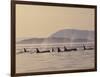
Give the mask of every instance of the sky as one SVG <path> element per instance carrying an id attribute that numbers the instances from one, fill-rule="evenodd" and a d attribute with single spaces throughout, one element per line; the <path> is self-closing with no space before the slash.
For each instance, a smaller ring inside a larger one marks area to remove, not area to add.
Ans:
<path id="1" fill-rule="evenodd" d="M 90 8 L 84 8 L 68 7 L 61 7 L 47 6 L 31 5 L 26 5 L 16 4 L 16 37 L 35 37 L 39 38 L 44 37 L 48 37 L 52 34 L 60 30 L 65 29 L 72 29 L 89 30 L 94 30 L 94 9 Z"/>

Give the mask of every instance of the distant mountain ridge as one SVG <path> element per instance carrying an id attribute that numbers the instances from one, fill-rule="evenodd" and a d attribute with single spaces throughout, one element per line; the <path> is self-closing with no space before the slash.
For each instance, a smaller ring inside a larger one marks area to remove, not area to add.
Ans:
<path id="1" fill-rule="evenodd" d="M 78 39 L 76 38 L 85 39 L 94 39 L 94 31 L 85 30 L 81 30 L 71 29 L 65 29 L 58 31 L 50 36 L 51 37 L 55 37 L 59 38 L 60 37 L 67 38 Z"/>
<path id="2" fill-rule="evenodd" d="M 62 29 L 64 30 L 60 30 L 54 33 L 47 38 L 31 38 L 25 39 L 18 41 L 17 40 L 17 44 L 34 44 L 47 43 L 61 43 L 74 42 L 90 42 L 94 41 L 94 31 L 83 30 L 69 29 Z"/>

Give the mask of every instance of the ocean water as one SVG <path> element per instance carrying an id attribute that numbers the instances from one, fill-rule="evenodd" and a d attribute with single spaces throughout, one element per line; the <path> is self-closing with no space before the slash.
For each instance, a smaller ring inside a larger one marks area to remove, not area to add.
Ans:
<path id="1" fill-rule="evenodd" d="M 93 53 L 95 53 L 94 49 L 92 50 L 83 50 L 82 47 L 83 43 L 73 43 L 67 44 L 69 43 L 65 44 L 67 43 L 63 44 L 65 43 L 61 44 L 40 44 L 42 45 L 36 44 L 20 44 L 16 45 L 16 53 L 24 50 L 22 49 L 25 48 L 31 52 L 19 54 L 16 54 L 16 72 L 19 73 L 35 72 L 39 72 L 52 71 L 70 70 L 88 69 L 92 69 L 94 68 L 94 64 L 95 58 L 94 59 L 95 54 Z M 75 47 L 79 47 L 79 50 L 77 51 L 65 52 L 59 52 L 61 53 L 56 52 L 56 49 L 55 52 L 43 53 L 34 53 L 35 49 L 34 51 L 35 48 L 39 48 L 40 50 L 51 49 L 53 46 L 53 48 L 60 47 L 62 50 L 63 51 L 63 46 L 70 47 L 68 48 Z M 84 43 L 84 45 L 89 46 L 94 46 L 94 44 L 92 43 Z M 32 51 L 33 53 L 31 53 Z"/>
<path id="2" fill-rule="evenodd" d="M 35 72 L 39 72 L 52 71 L 68 70 L 72 70 L 87 69 L 93 69 L 94 67 L 94 59 L 95 61 L 94 56 L 94 51 L 92 50 L 86 50 L 88 51 L 84 51 L 70 52 L 63 52 L 59 53 L 55 52 L 51 53 L 43 53 L 35 54 L 25 53 L 18 55 L 16 55 L 16 72 L 19 73 Z"/>

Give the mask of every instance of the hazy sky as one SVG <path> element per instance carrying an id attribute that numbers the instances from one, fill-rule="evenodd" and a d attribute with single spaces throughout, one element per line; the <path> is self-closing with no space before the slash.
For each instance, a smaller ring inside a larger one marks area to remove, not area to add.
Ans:
<path id="1" fill-rule="evenodd" d="M 17 4 L 16 7 L 16 37 L 47 37 L 56 32 L 57 31 L 61 30 L 62 29 L 73 29 L 90 30 L 94 30 L 94 9 L 84 8 L 79 8 L 63 7 L 46 6 L 30 5 L 23 5 Z"/>

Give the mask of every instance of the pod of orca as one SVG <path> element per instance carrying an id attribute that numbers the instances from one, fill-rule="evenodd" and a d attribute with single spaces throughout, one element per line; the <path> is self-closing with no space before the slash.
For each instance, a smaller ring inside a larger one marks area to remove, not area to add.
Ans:
<path id="1" fill-rule="evenodd" d="M 67 48 L 66 46 L 62 47 L 65 49 L 62 51 L 60 47 L 56 47 L 57 51 L 58 52 L 67 52 L 74 51 L 78 51 L 78 48 Z M 42 51 L 38 49 L 40 48 L 33 48 L 35 49 L 35 53 L 46 53 L 55 52 L 55 49 L 53 48 L 50 49 L 52 50 L 44 50 Z M 24 53 L 31 52 L 25 48 L 24 47 L 23 51 L 17 52 L 17 54 L 18 54 Z M 93 50 L 95 48 L 91 47 L 87 48 L 84 44 L 83 46 L 83 50 Z"/>

